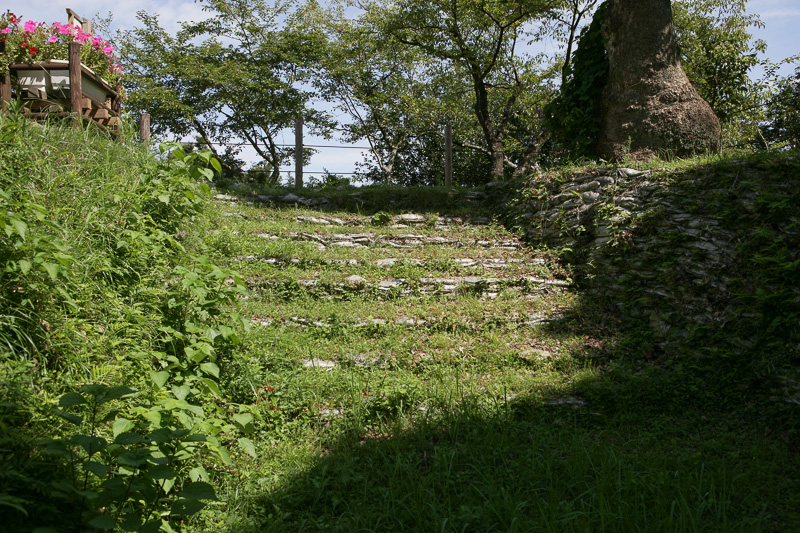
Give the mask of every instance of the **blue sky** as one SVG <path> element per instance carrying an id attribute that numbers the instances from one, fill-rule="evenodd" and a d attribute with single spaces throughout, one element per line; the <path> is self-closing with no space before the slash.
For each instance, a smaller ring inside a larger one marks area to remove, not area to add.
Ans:
<path id="1" fill-rule="evenodd" d="M 70 8 L 81 16 L 92 18 L 98 14 L 104 18 L 111 10 L 114 28 L 130 27 L 137 22 L 136 12 L 142 10 L 158 13 L 162 24 L 168 31 L 174 31 L 179 21 L 201 20 L 205 17 L 201 6 L 192 0 L 143 0 L 136 2 L 123 1 L 115 3 L 98 0 L 29 0 L 25 1 L 13 0 L 5 8 L 26 20 L 51 23 L 57 21 L 66 22 L 66 8 Z M 748 0 L 748 12 L 759 14 L 766 27 L 751 29 L 754 36 L 764 40 L 768 45 L 766 57 L 775 62 L 796 54 L 800 54 L 800 40 L 797 35 L 800 28 L 800 0 Z M 311 163 L 306 168 L 307 173 L 326 169 L 332 172 L 353 172 L 355 162 L 363 160 L 360 151 L 352 149 L 324 149 L 313 157 Z M 305 144 L 332 144 L 321 139 L 307 138 Z M 289 144 L 294 142 L 293 132 L 287 131 L 282 142 Z M 784 75 L 792 72 L 792 67 L 786 67 L 781 71 Z M 242 154 L 243 158 L 248 159 L 248 154 Z"/>

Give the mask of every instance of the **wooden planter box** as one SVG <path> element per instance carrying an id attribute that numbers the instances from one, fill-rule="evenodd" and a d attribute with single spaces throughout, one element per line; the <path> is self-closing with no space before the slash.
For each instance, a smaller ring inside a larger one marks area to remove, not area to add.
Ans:
<path id="1" fill-rule="evenodd" d="M 37 64 L 13 64 L 9 66 L 10 73 L 5 80 L 0 80 L 3 103 L 10 101 L 12 89 L 16 89 L 17 95 L 22 101 L 26 115 L 34 119 L 45 118 L 54 115 L 80 117 L 81 122 L 93 121 L 104 129 L 110 126 L 118 126 L 120 119 L 120 95 L 89 68 L 80 63 L 80 45 L 73 43 L 70 47 L 70 56 L 73 61 L 55 60 Z M 16 84 L 12 87 L 12 76 L 16 78 Z"/>
<path id="2" fill-rule="evenodd" d="M 43 98 L 70 99 L 70 85 L 69 62 L 64 60 L 52 60 L 46 63 L 29 65 L 23 64 L 15 64 L 10 67 L 12 74 L 16 73 L 17 81 L 17 86 L 28 98 Z M 85 65 L 81 64 L 81 87 L 84 94 L 94 100 L 110 105 L 112 96 L 116 94 L 111 87 L 98 77 Z"/>

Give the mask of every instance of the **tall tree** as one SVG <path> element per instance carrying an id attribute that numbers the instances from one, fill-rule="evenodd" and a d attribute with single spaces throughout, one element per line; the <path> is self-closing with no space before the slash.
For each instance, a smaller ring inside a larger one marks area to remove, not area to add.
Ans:
<path id="1" fill-rule="evenodd" d="M 309 109 L 307 103 L 313 95 L 298 84 L 306 79 L 309 64 L 321 49 L 322 35 L 304 28 L 302 11 L 292 11 L 294 3 L 278 0 L 270 5 L 264 0 L 203 0 L 204 9 L 212 15 L 207 20 L 196 23 L 184 23 L 175 37 L 161 28 L 156 17 L 143 12 L 137 14 L 143 25 L 122 35 L 122 58 L 128 73 L 129 109 L 147 111 L 151 114 L 155 133 L 171 133 L 178 136 L 197 135 L 213 151 L 220 144 L 248 145 L 259 155 L 270 172 L 270 181 L 277 183 L 281 164 L 291 157 L 291 150 L 278 146 L 277 135 L 282 130 L 293 126 L 299 114 L 314 131 L 325 132 L 330 125 L 323 113 Z"/>
<path id="2" fill-rule="evenodd" d="M 601 100 L 601 126 L 597 149 L 598 155 L 608 159 L 618 160 L 628 155 L 632 157 L 646 159 L 661 155 L 682 156 L 718 150 L 720 146 L 720 123 L 712 109 L 692 85 L 681 67 L 680 54 L 673 22 L 670 0 L 609 0 L 603 31 L 609 63 L 608 81 Z"/>
<path id="3" fill-rule="evenodd" d="M 329 39 L 327 50 L 320 62 L 321 71 L 314 82 L 322 97 L 331 102 L 350 119 L 341 125 L 344 140 L 350 142 L 366 141 L 385 185 L 400 179 L 396 172 L 408 150 L 432 128 L 437 128 L 436 112 L 437 102 L 433 97 L 429 71 L 430 61 L 417 50 L 381 36 L 366 16 L 351 20 L 338 13 L 327 19 L 325 29 Z"/>
<path id="4" fill-rule="evenodd" d="M 549 14 L 558 3 L 554 0 L 396 0 L 385 4 L 372 3 L 362 4 L 369 14 L 382 19 L 383 30 L 403 44 L 415 47 L 432 57 L 448 62 L 456 70 L 466 73 L 473 96 L 473 109 L 485 143 L 483 148 L 491 159 L 491 174 L 493 179 L 503 179 L 506 164 L 522 173 L 533 165 L 544 137 L 535 132 L 523 141 L 525 148 L 519 162 L 513 162 L 507 157 L 506 144 L 509 128 L 520 103 L 530 88 L 526 83 L 531 80 L 528 74 L 531 64 L 520 60 L 518 48 L 523 37 L 525 24 L 537 17 Z"/>
<path id="5" fill-rule="evenodd" d="M 739 143 L 756 133 L 759 125 L 763 120 L 763 111 L 769 85 L 750 76 L 753 68 L 760 65 L 765 67 L 767 61 L 758 56 L 766 51 L 766 42 L 752 38 L 751 27 L 764 27 L 758 14 L 746 13 L 747 0 L 675 0 L 673 4 L 674 19 L 685 72 L 702 97 L 709 103 L 722 124 L 724 143 L 730 145 Z"/>

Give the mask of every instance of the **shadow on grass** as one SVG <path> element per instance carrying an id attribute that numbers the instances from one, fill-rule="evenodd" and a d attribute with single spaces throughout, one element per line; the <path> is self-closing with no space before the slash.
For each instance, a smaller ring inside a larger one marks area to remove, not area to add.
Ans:
<path id="1" fill-rule="evenodd" d="M 680 377 L 652 366 L 637 373 L 611 369 L 604 376 L 574 383 L 575 402 L 536 399 L 533 395 L 495 404 L 478 397 L 462 397 L 449 414 L 409 413 L 400 422 L 353 424 L 324 446 L 322 457 L 311 457 L 291 475 L 279 481 L 269 492 L 237 502 L 242 512 L 233 531 L 755 531 L 789 531 L 799 527 L 796 457 L 790 446 L 759 421 L 757 411 L 722 412 L 680 383 Z"/>
<path id="2" fill-rule="evenodd" d="M 306 189 L 284 188 L 255 188 L 237 187 L 225 189 L 224 193 L 242 200 L 280 209 L 292 209 L 296 207 L 323 212 L 336 211 L 371 216 L 377 213 L 385 213 L 393 215 L 405 213 L 436 213 L 440 215 L 459 216 L 466 214 L 475 215 L 477 211 L 490 216 L 493 210 L 483 205 L 481 191 L 456 187 L 402 187 L 367 186 L 359 187 Z"/>
<path id="3" fill-rule="evenodd" d="M 693 202 L 686 212 L 701 220 L 712 220 L 739 235 L 727 265 L 689 252 L 688 232 L 664 232 L 656 215 L 633 231 L 632 238 L 658 235 L 651 246 L 627 250 L 611 277 L 647 265 L 670 267 L 639 279 L 624 278 L 628 287 L 602 298 L 588 291 L 558 327 L 593 340 L 578 350 L 593 376 L 571 382 L 570 401 L 541 400 L 542 390 L 500 404 L 478 397 L 459 398 L 448 413 L 407 413 L 393 422 L 352 422 L 325 446 L 324 456 L 311 458 L 261 495 L 239 501 L 238 531 L 800 531 L 800 475 L 797 446 L 786 426 L 786 409 L 769 407 L 783 401 L 755 388 L 746 374 L 775 362 L 792 362 L 794 355 L 776 353 L 794 334 L 779 335 L 796 315 L 797 221 L 798 194 L 785 175 L 798 164 L 767 160 L 755 171 L 742 172 L 738 162 L 693 171 L 685 186 L 671 184 L 666 202 Z M 698 326 L 687 312 L 686 294 L 730 318 L 723 326 Z M 653 313 L 629 313 L 636 302 L 660 310 L 657 317 L 679 335 L 667 339 L 652 336 Z M 730 280 L 724 296 L 715 285 L 698 283 L 710 275 Z M 641 299 L 644 288 L 663 283 L 663 294 Z M 695 274 L 696 261 L 706 261 L 710 266 Z M 748 339 L 764 339 L 767 344 L 743 345 Z M 743 311 L 750 307 L 760 313 L 756 320 Z M 607 309 L 624 310 L 619 321 Z M 680 333 L 695 326 L 689 337 Z"/>

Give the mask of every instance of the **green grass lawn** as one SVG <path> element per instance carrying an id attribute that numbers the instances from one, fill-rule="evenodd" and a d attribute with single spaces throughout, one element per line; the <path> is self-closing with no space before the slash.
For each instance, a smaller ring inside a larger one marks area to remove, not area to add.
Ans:
<path id="1" fill-rule="evenodd" d="M 664 367 L 652 354 L 625 351 L 641 332 L 625 330 L 612 313 L 568 284 L 522 287 L 512 283 L 464 287 L 452 291 L 419 289 L 421 279 L 472 276 L 508 281 L 525 277 L 567 281 L 570 273 L 547 253 L 477 244 L 516 237 L 500 226 L 462 222 L 401 228 L 373 224 L 369 206 L 340 210 L 223 203 L 214 219 L 214 233 L 207 238 L 220 263 L 238 268 L 252 291 L 241 310 L 255 321 L 240 358 L 232 361 L 224 378 L 236 401 L 258 403 L 260 420 L 253 438 L 258 448 L 257 460 L 241 455 L 235 473 L 226 478 L 224 512 L 215 520 L 204 514 L 207 528 L 256 531 L 787 531 L 800 526 L 796 446 L 777 421 L 759 413 L 760 404 L 709 395 L 697 378 L 679 368 Z M 357 249 L 330 246 L 330 235 L 369 235 Z M 421 236 L 413 246 L 401 248 L 385 243 L 403 233 Z M 407 280 L 406 291 L 375 290 L 383 280 Z M 306 222 L 322 215 L 347 222 L 334 227 Z M 352 274 L 365 278 L 367 287 L 342 287 Z M 506 263 L 503 268 L 486 268 L 492 259 Z M 377 264 L 388 258 L 399 260 L 388 267 Z M 442 217 L 447 209 L 427 206 Z"/>

